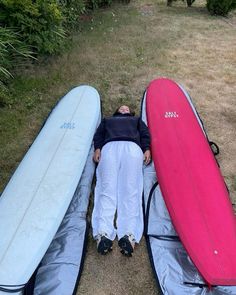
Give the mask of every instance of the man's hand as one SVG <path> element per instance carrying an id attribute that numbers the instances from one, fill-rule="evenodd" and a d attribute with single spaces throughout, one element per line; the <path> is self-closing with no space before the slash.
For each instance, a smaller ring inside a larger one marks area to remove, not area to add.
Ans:
<path id="1" fill-rule="evenodd" d="M 101 150 L 100 149 L 96 149 L 93 156 L 93 159 L 95 163 L 99 163 L 101 156 Z"/>
<path id="2" fill-rule="evenodd" d="M 144 153 L 144 161 L 145 165 L 148 165 L 151 161 L 151 151 L 150 150 L 146 150 Z"/>

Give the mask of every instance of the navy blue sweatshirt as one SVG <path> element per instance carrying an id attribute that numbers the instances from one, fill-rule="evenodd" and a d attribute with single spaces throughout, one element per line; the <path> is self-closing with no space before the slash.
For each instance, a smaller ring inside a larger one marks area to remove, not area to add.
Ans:
<path id="1" fill-rule="evenodd" d="M 123 114 L 117 113 L 111 117 L 105 118 L 102 120 L 94 136 L 94 146 L 95 150 L 100 149 L 107 143 L 113 141 L 130 141 L 134 142 L 139 145 L 144 152 L 150 148 L 150 136 L 149 131 L 147 127 L 140 117 L 137 117 L 130 114 Z"/>

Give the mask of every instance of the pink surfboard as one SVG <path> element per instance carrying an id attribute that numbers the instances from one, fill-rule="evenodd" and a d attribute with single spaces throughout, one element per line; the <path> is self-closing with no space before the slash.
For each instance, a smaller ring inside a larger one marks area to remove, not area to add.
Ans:
<path id="1" fill-rule="evenodd" d="M 164 77 L 153 81 L 149 84 L 146 94 L 146 102 L 147 118 L 152 140 L 151 145 L 155 168 L 162 193 L 173 223 L 183 244 L 196 267 L 209 285 L 236 285 L 236 220 L 225 183 L 211 149 L 187 97 L 179 86 L 174 82 Z"/>

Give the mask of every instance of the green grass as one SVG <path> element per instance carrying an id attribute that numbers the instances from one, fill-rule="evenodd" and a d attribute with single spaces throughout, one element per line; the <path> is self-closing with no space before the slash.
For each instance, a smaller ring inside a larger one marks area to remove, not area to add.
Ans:
<path id="1" fill-rule="evenodd" d="M 1 172 L 0 185 L 0 191 L 12 173 L 21 159 L 39 130 L 42 123 L 56 101 L 59 97 L 48 96 L 48 89 L 55 85 L 58 81 L 57 75 L 45 76 L 40 76 L 29 75 L 25 73 L 13 80 L 9 87 L 7 99 L 5 99 L 7 106 L 0 108 L 0 136 L 1 140 L 0 151 L 1 156 L 0 161 Z"/>
<path id="2" fill-rule="evenodd" d="M 222 172 L 230 189 L 232 200 L 236 200 L 235 172 L 236 162 L 235 154 L 236 148 L 235 137 L 236 123 L 235 119 L 236 107 L 235 92 L 236 70 L 236 40 L 235 36 L 236 14 L 232 12 L 228 19 L 208 15 L 204 0 L 195 1 L 192 8 L 186 8 L 182 1 L 174 2 L 172 8 L 167 8 L 165 0 L 136 0 L 127 5 L 116 3 L 105 9 L 97 10 L 80 24 L 80 30 L 73 37 L 73 42 L 68 45 L 68 50 L 59 56 L 35 63 L 18 72 L 18 76 L 10 83 L 7 106 L 0 108 L 0 192 L 6 184 L 12 173 L 37 134 L 43 122 L 56 102 L 74 86 L 88 84 L 97 88 L 101 96 L 104 116 L 110 114 L 122 103 L 128 104 L 138 112 L 143 92 L 152 79 L 162 76 L 169 77 L 182 84 L 190 94 L 204 122 L 210 138 L 220 146 L 221 152 L 219 159 Z M 108 294 L 112 287 L 113 294 L 123 293 L 130 294 L 157 294 L 156 288 L 143 242 L 137 250 L 135 258 L 129 261 L 121 259 L 118 251 L 114 250 L 111 258 L 97 257 L 94 244 L 90 238 L 86 264 L 79 288 L 79 294 Z"/>

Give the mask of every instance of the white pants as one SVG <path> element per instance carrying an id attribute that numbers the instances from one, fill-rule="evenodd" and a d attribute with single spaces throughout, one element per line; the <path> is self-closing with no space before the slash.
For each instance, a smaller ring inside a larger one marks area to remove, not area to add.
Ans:
<path id="1" fill-rule="evenodd" d="M 101 158 L 96 171 L 97 183 L 96 182 L 94 201 L 94 207 L 92 215 L 92 225 L 94 239 L 99 234 L 106 233 L 109 239 L 114 240 L 117 234 L 119 239 L 127 234 L 133 234 L 137 243 L 139 242 L 142 236 L 143 230 L 142 192 L 143 190 L 143 174 L 142 170 L 143 162 L 143 154 L 141 148 L 135 143 L 127 141 L 114 141 L 106 144 L 102 149 Z M 114 219 L 117 210 L 116 230 L 114 226 Z"/>

